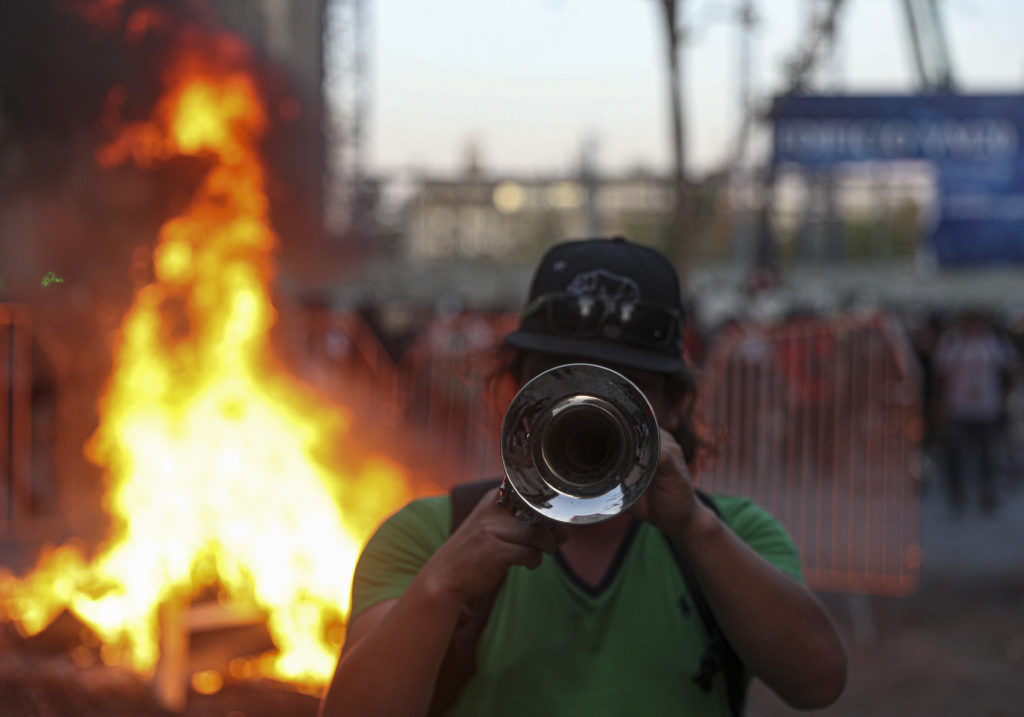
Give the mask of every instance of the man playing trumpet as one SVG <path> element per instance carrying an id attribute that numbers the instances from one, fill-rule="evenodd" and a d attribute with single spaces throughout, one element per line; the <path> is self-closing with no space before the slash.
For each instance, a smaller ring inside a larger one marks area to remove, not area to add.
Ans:
<path id="1" fill-rule="evenodd" d="M 322 717 L 365 715 L 517 715 L 740 715 L 747 684 L 755 676 L 794 708 L 820 708 L 835 701 L 846 683 L 846 655 L 826 610 L 802 582 L 797 551 L 778 521 L 744 497 L 702 496 L 694 486 L 689 466 L 696 466 L 702 446 L 693 422 L 694 380 L 682 357 L 680 286 L 676 272 L 663 254 L 617 238 L 570 241 L 552 247 L 537 267 L 519 329 L 506 337 L 507 367 L 520 386 L 551 368 L 579 362 L 611 368 L 641 389 L 657 421 L 657 450 L 647 488 L 622 511 L 582 523 L 523 519 L 498 503 L 498 488 L 489 489 L 452 531 L 452 498 L 445 496 L 416 500 L 390 518 L 368 543 L 355 573 L 350 625 L 337 670 L 320 707 Z"/>

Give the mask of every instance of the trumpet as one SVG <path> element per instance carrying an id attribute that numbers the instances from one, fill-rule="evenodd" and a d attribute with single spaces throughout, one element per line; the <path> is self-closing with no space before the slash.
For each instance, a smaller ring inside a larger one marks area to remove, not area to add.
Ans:
<path id="1" fill-rule="evenodd" d="M 654 476 L 661 446 L 657 422 L 650 401 L 632 381 L 614 370 L 588 363 L 570 363 L 548 369 L 525 384 L 513 399 L 503 418 L 500 440 L 501 457 L 505 473 L 498 501 L 520 519 L 536 524 L 544 518 L 570 524 L 594 524 L 623 513 L 642 496 Z"/>

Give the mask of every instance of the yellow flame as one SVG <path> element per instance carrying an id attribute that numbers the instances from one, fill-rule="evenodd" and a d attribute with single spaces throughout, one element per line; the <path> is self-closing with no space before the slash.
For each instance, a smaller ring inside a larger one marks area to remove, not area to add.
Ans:
<path id="1" fill-rule="evenodd" d="M 275 316 L 268 288 L 273 276 L 276 239 L 269 225 L 265 174 L 256 146 L 267 120 L 252 78 L 244 71 L 230 71 L 244 51 L 236 41 L 220 41 L 214 60 L 194 50 L 184 52 L 170 77 L 169 87 L 150 120 L 129 126 L 98 155 L 105 165 L 131 159 L 145 167 L 178 154 L 199 157 L 210 166 L 186 210 L 162 226 L 154 253 L 155 281 L 141 288 L 121 328 L 112 378 L 101 402 L 101 424 L 85 449 L 89 458 L 106 469 L 106 507 L 112 518 L 111 535 L 91 561 L 71 544 L 48 552 L 25 580 L 0 579 L 0 606 L 29 634 L 44 628 L 64 608 L 70 609 L 100 635 L 104 662 L 121 660 L 146 673 L 158 662 L 159 605 L 195 595 L 202 587 L 216 585 L 225 601 L 263 611 L 278 651 L 269 664 L 277 677 L 315 684 L 328 679 L 337 655 L 337 625 L 347 613 L 351 577 L 359 548 L 380 518 L 411 495 L 402 469 L 384 457 L 362 456 L 345 476 L 325 458 L 351 418 L 287 374 L 274 358 L 267 339 Z"/>

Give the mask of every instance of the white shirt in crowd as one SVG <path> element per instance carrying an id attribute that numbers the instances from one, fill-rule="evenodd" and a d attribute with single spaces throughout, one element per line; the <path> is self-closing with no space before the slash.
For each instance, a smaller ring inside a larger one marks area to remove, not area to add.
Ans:
<path id="1" fill-rule="evenodd" d="M 1015 359 L 1012 345 L 988 329 L 972 332 L 955 329 L 945 333 L 940 339 L 936 348 L 935 365 L 938 375 L 943 379 L 945 416 L 954 420 L 979 421 L 992 421 L 999 417 L 1003 409 L 1004 395 L 1004 376 L 1014 368 Z"/>

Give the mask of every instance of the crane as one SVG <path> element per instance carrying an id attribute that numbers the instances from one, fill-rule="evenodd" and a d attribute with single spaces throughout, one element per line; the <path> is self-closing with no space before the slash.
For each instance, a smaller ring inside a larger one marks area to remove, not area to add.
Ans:
<path id="1" fill-rule="evenodd" d="M 938 0 L 898 0 L 907 24 L 908 39 L 911 47 L 919 92 L 955 92 L 952 62 Z M 811 8 L 804 41 L 787 62 L 787 86 L 781 94 L 794 94 L 807 91 L 811 76 L 829 47 L 834 41 L 842 9 L 847 4 L 845 0 L 823 0 L 824 4 Z"/>
<path id="2" fill-rule="evenodd" d="M 940 92 L 950 93 L 955 91 L 952 64 L 943 24 L 938 5 L 939 0 L 902 0 L 918 78 L 919 92 Z"/>

